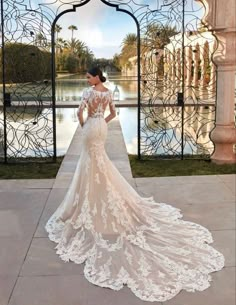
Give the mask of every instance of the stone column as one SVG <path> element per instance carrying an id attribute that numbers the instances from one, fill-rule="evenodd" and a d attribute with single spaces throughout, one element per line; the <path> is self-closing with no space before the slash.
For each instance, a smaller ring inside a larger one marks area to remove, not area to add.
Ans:
<path id="1" fill-rule="evenodd" d="M 171 66 L 170 67 L 170 97 L 171 101 L 175 101 L 176 99 L 176 92 L 175 75 L 175 70 L 176 66 L 174 53 L 174 49 L 173 49 L 171 54 L 170 55 Z"/>
<path id="2" fill-rule="evenodd" d="M 191 100 L 193 94 L 192 93 L 192 46 L 189 46 L 186 53 L 186 86 L 185 95 L 185 99 Z"/>
<path id="3" fill-rule="evenodd" d="M 206 15 L 203 20 L 209 28 L 216 36 L 218 40 L 218 46 L 213 59 L 217 67 L 217 90 L 216 113 L 216 126 L 211 134 L 211 138 L 215 145 L 215 150 L 211 158 L 212 162 L 220 164 L 227 163 L 236 163 L 236 157 L 232 147 L 236 142 L 236 131 L 234 125 L 234 98 L 235 82 L 236 60 L 236 56 L 235 52 L 236 48 L 236 0 L 230 0 L 225 1 L 219 0 L 194 0 L 196 1 L 204 3 L 207 9 Z"/>
<path id="4" fill-rule="evenodd" d="M 194 67 L 194 71 L 193 80 L 193 85 L 195 89 L 196 91 L 199 85 L 198 77 L 199 65 L 199 58 L 200 60 L 199 56 L 200 52 L 199 50 L 199 46 L 197 43 L 193 51 L 194 55 L 194 60 L 193 58 L 194 64 L 193 63 Z"/>
<path id="5" fill-rule="evenodd" d="M 171 62 L 171 57 L 169 49 L 166 56 L 167 64 L 167 68 L 166 73 L 167 71 L 166 86 L 166 93 L 165 91 L 167 98 L 168 96 L 168 100 L 170 98 L 171 86 L 171 67 L 172 63 Z"/>
<path id="6" fill-rule="evenodd" d="M 209 102 L 211 102 L 215 99 L 216 89 L 216 66 L 211 60 L 210 65 L 210 80 L 208 86 L 208 93 Z M 215 52 L 216 46 L 216 42 L 211 46 L 210 50 L 210 54 L 213 54 Z"/>
<path id="7" fill-rule="evenodd" d="M 182 77 L 181 60 L 182 62 L 181 54 L 181 50 L 179 49 L 177 49 L 176 54 L 177 54 L 176 57 L 176 80 L 177 92 L 181 92 L 182 88 L 181 89 L 182 81 Z"/>
<path id="8" fill-rule="evenodd" d="M 201 76 L 199 80 L 199 97 L 202 103 L 204 101 L 204 97 L 205 97 L 204 93 L 205 89 L 205 73 L 206 75 L 205 66 L 205 59 L 204 55 L 205 51 L 204 49 L 204 45 L 200 45 L 200 64 Z"/>

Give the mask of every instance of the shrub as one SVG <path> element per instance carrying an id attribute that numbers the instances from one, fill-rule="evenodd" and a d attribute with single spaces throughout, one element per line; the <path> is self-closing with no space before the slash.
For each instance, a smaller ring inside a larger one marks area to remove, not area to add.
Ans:
<path id="1" fill-rule="evenodd" d="M 7 43 L 5 46 L 5 81 L 8 82 L 18 83 L 31 82 L 43 80 L 51 77 L 51 54 L 48 52 L 40 50 L 37 46 L 20 43 Z M 2 66 L 0 66 L 0 78 L 2 82 Z M 0 57 L 2 57 L 2 50 L 0 53 Z"/>
<path id="2" fill-rule="evenodd" d="M 78 58 L 74 55 L 73 54 L 69 54 L 67 58 L 66 59 L 66 68 L 70 73 L 74 73 L 78 72 L 79 68 L 79 62 Z"/>

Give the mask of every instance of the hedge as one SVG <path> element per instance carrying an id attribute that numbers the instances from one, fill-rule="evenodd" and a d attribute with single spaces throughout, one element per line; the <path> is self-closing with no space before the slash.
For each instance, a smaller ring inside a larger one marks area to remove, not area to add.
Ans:
<path id="1" fill-rule="evenodd" d="M 7 43 L 5 46 L 5 78 L 6 82 L 21 83 L 38 81 L 51 78 L 51 53 L 43 50 L 40 50 L 37 46 L 20 43 Z M 2 83 L 2 67 L 0 64 L 0 79 Z M 2 50 L 0 50 L 0 56 L 2 59 Z"/>

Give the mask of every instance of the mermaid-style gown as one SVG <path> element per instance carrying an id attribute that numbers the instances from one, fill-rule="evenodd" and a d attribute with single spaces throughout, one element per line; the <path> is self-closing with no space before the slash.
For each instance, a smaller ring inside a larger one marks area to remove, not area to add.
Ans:
<path id="1" fill-rule="evenodd" d="M 111 91 L 99 92 L 91 88 L 84 91 L 80 107 L 88 107 L 88 118 L 83 128 L 82 136 L 83 140 L 81 155 L 71 184 L 63 201 L 48 221 L 45 227 L 51 240 L 57 243 L 56 249 L 62 260 L 67 262 L 72 261 L 78 264 L 85 262 L 84 274 L 88 281 L 99 286 L 119 290 L 126 284 L 138 298 L 147 301 L 165 301 L 171 299 L 183 289 L 192 292 L 196 290 L 202 291 L 210 286 L 211 277 L 209 273 L 222 269 L 224 265 L 224 256 L 208 244 L 213 242 L 211 233 L 204 227 L 196 223 L 180 220 L 182 216 L 179 209 L 164 203 L 156 203 L 152 198 L 142 198 L 128 183 L 121 175 L 109 159 L 105 151 L 104 146 L 107 134 L 107 124 L 104 119 L 104 111 L 107 106 L 114 107 Z"/>

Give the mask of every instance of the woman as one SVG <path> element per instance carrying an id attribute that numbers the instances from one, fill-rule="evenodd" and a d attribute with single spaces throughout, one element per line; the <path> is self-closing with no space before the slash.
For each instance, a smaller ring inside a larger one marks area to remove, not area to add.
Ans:
<path id="1" fill-rule="evenodd" d="M 107 123 L 116 115 L 114 105 L 112 101 L 112 92 L 102 85 L 106 80 L 99 68 L 93 68 L 87 72 L 88 83 L 92 86 L 88 89 L 84 90 L 81 104 L 78 110 L 78 118 L 83 130 L 82 134 L 83 140 L 81 155 L 70 187 L 62 203 L 48 221 L 46 227 L 50 239 L 57 243 L 56 249 L 62 260 L 67 261 L 72 261 L 78 264 L 85 262 L 84 275 L 91 282 L 102 287 L 108 287 L 115 290 L 119 290 L 126 284 L 136 296 L 145 301 L 158 301 L 162 302 L 173 298 L 182 289 L 189 291 L 203 290 L 210 286 L 211 277 L 209 273 L 222 269 L 224 265 L 224 259 L 223 255 L 207 244 L 213 242 L 211 234 L 206 228 L 191 222 L 180 220 L 182 216 L 180 210 L 166 204 L 154 202 L 153 198 L 141 198 L 120 174 L 109 159 L 105 151 L 104 146 L 107 134 Z M 87 119 L 84 123 L 83 112 L 86 107 L 88 112 Z M 110 110 L 110 114 L 104 118 L 104 112 L 108 106 Z"/>

